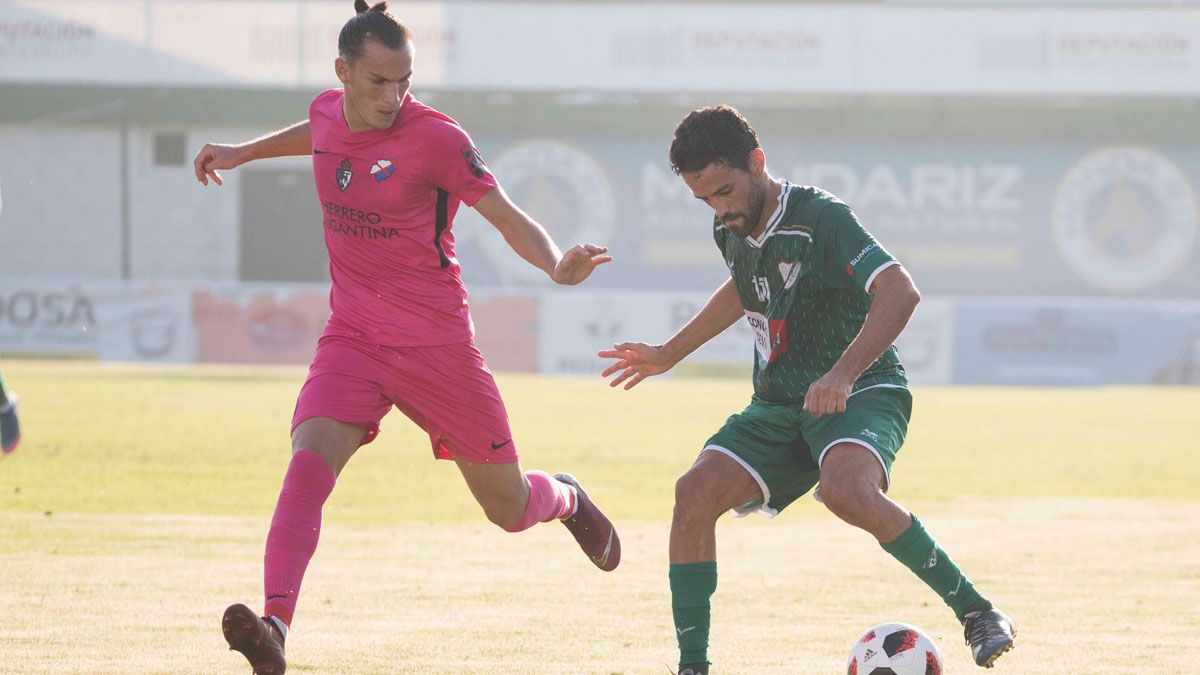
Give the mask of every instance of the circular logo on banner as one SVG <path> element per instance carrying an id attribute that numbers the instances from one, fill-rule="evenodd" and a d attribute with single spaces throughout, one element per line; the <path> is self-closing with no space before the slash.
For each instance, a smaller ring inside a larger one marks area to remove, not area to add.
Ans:
<path id="1" fill-rule="evenodd" d="M 506 150 L 489 163 L 494 173 L 514 203 L 547 229 L 557 244 L 564 250 L 581 243 L 608 245 L 615 224 L 615 201 L 611 185 L 604 170 L 589 153 L 573 145 L 553 140 L 540 140 L 518 144 Z M 544 273 L 515 254 L 495 228 L 488 226 L 479 229 L 482 250 L 504 282 L 528 284 L 543 283 L 549 281 Z"/>
<path id="2" fill-rule="evenodd" d="M 1173 275 L 1188 256 L 1197 232 L 1197 204 L 1187 177 L 1171 160 L 1153 151 L 1132 147 L 1112 147 L 1088 155 L 1071 167 L 1058 188 L 1052 207 L 1052 228 L 1055 241 L 1064 260 L 1081 277 L 1096 287 L 1109 291 L 1135 291 L 1150 288 Z"/>
<path id="3" fill-rule="evenodd" d="M 134 349 L 139 357 L 151 359 L 163 358 L 169 355 L 176 341 L 178 327 L 175 315 L 168 308 L 158 307 L 141 311 L 131 317 L 130 324 Z"/>

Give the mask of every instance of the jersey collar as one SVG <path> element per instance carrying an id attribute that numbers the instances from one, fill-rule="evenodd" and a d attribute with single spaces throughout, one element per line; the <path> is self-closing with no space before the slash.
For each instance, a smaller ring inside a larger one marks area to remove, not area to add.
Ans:
<path id="1" fill-rule="evenodd" d="M 783 214 L 786 209 L 787 201 L 792 186 L 786 179 L 781 179 L 781 188 L 778 200 L 778 205 L 776 209 L 769 220 L 764 232 L 758 238 L 748 237 L 746 239 L 747 243 L 756 248 L 761 248 L 769 237 L 774 233 L 782 219 Z"/>

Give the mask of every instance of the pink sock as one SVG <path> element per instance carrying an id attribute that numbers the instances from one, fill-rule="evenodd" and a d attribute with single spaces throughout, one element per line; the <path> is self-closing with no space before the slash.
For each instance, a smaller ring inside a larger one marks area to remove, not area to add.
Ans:
<path id="1" fill-rule="evenodd" d="M 527 529 L 539 522 L 546 522 L 571 515 L 575 508 L 576 495 L 571 487 L 555 479 L 545 472 L 535 470 L 524 473 L 530 484 L 530 493 L 527 505 L 520 521 L 514 525 L 505 529 L 510 532 L 519 532 Z"/>
<path id="2" fill-rule="evenodd" d="M 318 544 L 322 507 L 334 487 L 335 477 L 328 465 L 314 452 L 302 449 L 294 453 L 285 476 L 267 539 L 264 561 L 265 616 L 275 616 L 290 626 L 304 572 Z"/>

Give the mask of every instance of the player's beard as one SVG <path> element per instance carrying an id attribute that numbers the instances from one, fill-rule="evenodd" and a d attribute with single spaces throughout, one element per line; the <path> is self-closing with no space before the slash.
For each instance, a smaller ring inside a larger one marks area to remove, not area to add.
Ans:
<path id="1" fill-rule="evenodd" d="M 737 214 L 730 220 L 741 220 L 743 224 L 736 228 L 731 226 L 726 221 L 726 226 L 737 236 L 744 239 L 748 237 L 759 224 L 766 201 L 766 189 L 753 180 L 749 185 L 747 204 L 744 214 Z"/>

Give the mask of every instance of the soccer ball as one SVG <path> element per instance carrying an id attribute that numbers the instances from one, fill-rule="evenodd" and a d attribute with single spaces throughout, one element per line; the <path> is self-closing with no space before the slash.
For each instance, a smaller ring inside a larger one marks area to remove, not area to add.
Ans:
<path id="1" fill-rule="evenodd" d="M 876 626 L 865 633 L 851 650 L 847 667 L 847 675 L 942 675 L 941 658 L 936 644 L 919 628 L 905 623 L 887 623 Z"/>

